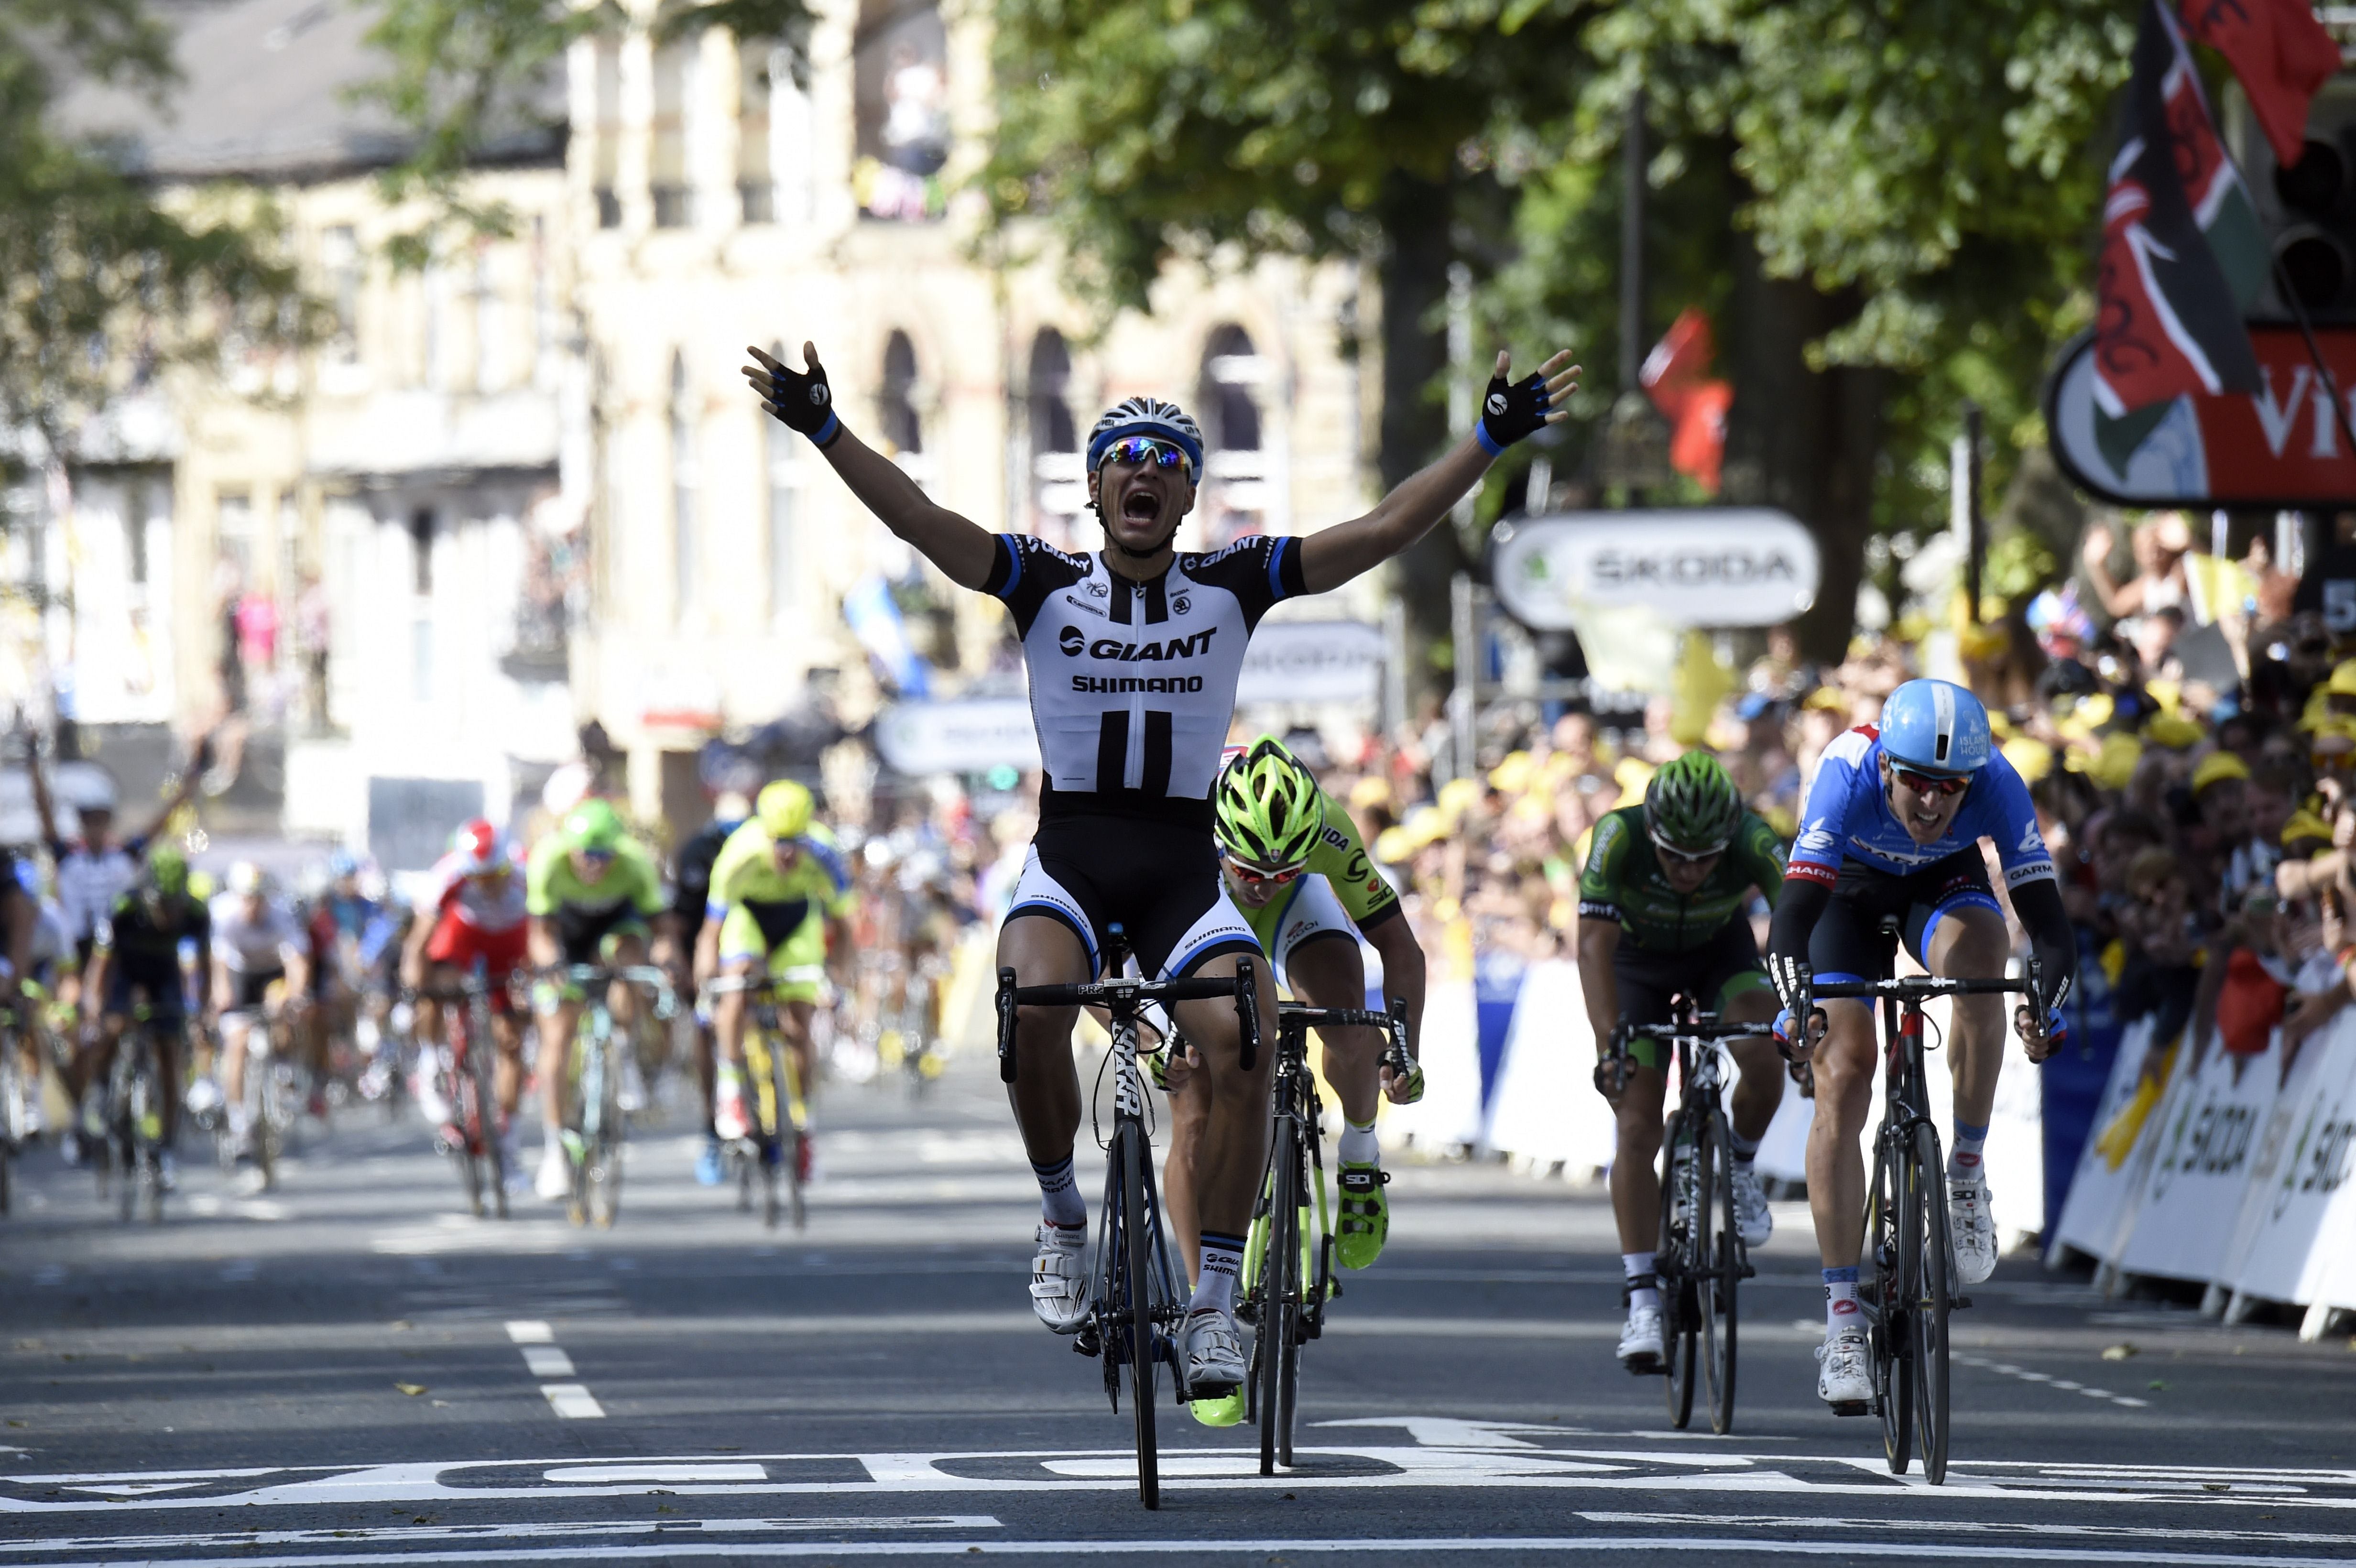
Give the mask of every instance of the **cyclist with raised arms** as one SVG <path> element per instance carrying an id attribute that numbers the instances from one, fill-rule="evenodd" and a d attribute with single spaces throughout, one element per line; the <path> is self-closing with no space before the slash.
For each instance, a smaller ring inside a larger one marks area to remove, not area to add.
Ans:
<path id="1" fill-rule="evenodd" d="M 1656 1040 L 1626 1038 L 1629 1027 L 1673 1022 L 1673 999 L 1680 995 L 1727 1021 L 1758 1023 L 1761 1035 L 1728 1042 L 1741 1074 L 1730 1104 L 1732 1182 L 1741 1238 L 1748 1247 L 1765 1243 L 1772 1221 L 1751 1162 L 1782 1099 L 1783 1073 L 1767 1030 L 1776 1005 L 1746 912 L 1754 888 L 1772 906 L 1783 891 L 1784 872 L 1781 838 L 1765 820 L 1745 807 L 1736 784 L 1712 754 L 1693 751 L 1670 762 L 1653 775 L 1642 805 L 1614 810 L 1596 824 L 1580 881 L 1577 946 L 1582 989 L 1598 1050 L 1597 1087 L 1614 1109 L 1617 1140 L 1609 1182 L 1622 1245 L 1628 1316 L 1617 1353 L 1629 1371 L 1645 1375 L 1667 1371 L 1655 1262 L 1662 1194 L 1656 1162 L 1663 1134 L 1668 1047 Z"/>
<path id="2" fill-rule="evenodd" d="M 1403 550 L 1439 522 L 1509 443 L 1560 420 L 1577 373 L 1565 354 L 1515 382 L 1501 352 L 1474 431 L 1360 517 L 1302 539 L 1250 536 L 1214 553 L 1177 552 L 1174 542 L 1204 470 L 1203 437 L 1194 420 L 1173 404 L 1141 396 L 1119 403 L 1091 428 L 1086 451 L 1090 499 L 1107 536 L 1095 555 L 1066 555 L 1029 536 L 994 535 L 934 502 L 898 465 L 844 429 L 813 344 L 799 372 L 755 348 L 744 373 L 771 413 L 812 440 L 862 503 L 958 584 L 1001 599 L 1023 648 L 1044 772 L 1038 833 L 999 940 L 998 961 L 1027 986 L 1085 983 L 1098 975 L 1110 925 L 1119 924 L 1148 976 L 1226 976 L 1258 948 L 1220 883 L 1211 796 L 1249 634 L 1278 600 L 1334 589 Z M 1176 1020 L 1203 1061 L 1210 1106 L 1196 1167 L 1202 1270 L 1180 1338 L 1186 1381 L 1199 1398 L 1229 1393 L 1247 1371 L 1233 1309 L 1245 1238 L 1266 1156 L 1269 1055 L 1242 1072 L 1239 1027 L 1230 1004 L 1181 1003 Z M 1013 1108 L 1044 1195 L 1032 1288 L 1034 1311 L 1055 1331 L 1074 1333 L 1086 1322 L 1086 1210 L 1072 1161 L 1082 1102 L 1069 1042 L 1076 1009 L 1026 1008 L 1020 1017 Z M 1260 987 L 1264 1039 L 1274 1039 L 1271 987 Z"/>
<path id="3" fill-rule="evenodd" d="M 1859 1140 L 1869 1113 L 1877 1061 L 1874 1012 L 1867 1001 L 1848 997 L 1814 1004 L 1814 984 L 1886 978 L 1894 957 L 1879 926 L 1894 916 L 1907 950 L 1934 976 L 2001 979 L 2009 955 L 2009 935 L 1979 847 L 1983 837 L 1994 843 L 2013 904 L 2042 967 L 2041 1008 L 2016 1008 L 2016 1022 L 2030 1061 L 2042 1061 L 2062 1039 L 2061 1006 L 2075 972 L 2075 942 L 2025 783 L 1993 745 L 1986 709 L 1966 688 L 1943 680 L 1917 679 L 1900 686 L 1885 702 L 1879 725 L 1850 730 L 1826 750 L 1809 790 L 1770 938 L 1769 971 L 1786 1010 L 1777 1027 L 1815 1076 L 1815 1110 L 1806 1154 L 1807 1185 L 1823 1266 L 1828 1316 L 1818 1394 L 1840 1414 L 1864 1413 L 1873 1397 L 1857 1278 L 1864 1229 L 1865 1172 Z M 1950 1221 L 1957 1279 L 1967 1286 L 1988 1278 L 1997 1256 L 1982 1156 L 2004 1051 L 2004 1010 L 1997 994 L 1953 998 L 1954 1125 L 1948 1173 Z"/>
<path id="4" fill-rule="evenodd" d="M 1343 807 L 1322 790 L 1311 771 L 1278 740 L 1264 736 L 1248 749 L 1233 749 L 1215 787 L 1215 829 L 1225 888 L 1290 994 L 1312 1007 L 1356 1009 L 1369 1007 L 1360 933 L 1381 959 L 1384 990 L 1406 1001 L 1410 1041 L 1419 1023 L 1425 995 L 1425 961 L 1396 892 L 1373 866 L 1362 838 Z M 1378 1030 L 1355 1028 L 1321 1030 L 1324 1077 L 1341 1104 L 1344 1121 L 1338 1154 L 1335 1252 L 1342 1267 L 1362 1270 L 1376 1262 L 1387 1237 L 1388 1214 L 1375 1126 L 1378 1094 L 1408 1104 L 1423 1093 L 1421 1069 L 1397 1082 L 1380 1061 L 1385 1039 Z M 1193 1264 L 1199 1250 L 1194 1168 L 1211 1112 L 1208 1086 L 1189 1058 L 1173 1056 L 1165 1067 L 1173 1120 L 1162 1194 L 1182 1255 Z M 1220 1399 L 1196 1401 L 1194 1413 L 1207 1425 L 1233 1424 L 1244 1416 L 1241 1391 Z"/>

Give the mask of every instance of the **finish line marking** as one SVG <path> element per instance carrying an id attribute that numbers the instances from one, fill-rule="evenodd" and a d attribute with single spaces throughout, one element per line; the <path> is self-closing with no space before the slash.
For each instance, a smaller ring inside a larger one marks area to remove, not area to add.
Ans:
<path id="1" fill-rule="evenodd" d="M 1377 1553 L 1626 1552 L 1982 1561 L 1986 1543 L 1901 1543 L 1871 1537 L 1837 1541 L 1771 1541 L 1741 1537 L 1553 1537 L 1536 1538 L 1435 1538 L 1066 1541 L 766 1541 L 757 1549 L 766 1556 L 789 1558 L 901 1558 L 954 1556 L 1214 1556 L 1307 1554 L 1361 1556 Z M 741 1555 L 746 1543 L 676 1541 L 658 1545 L 345 1553 L 152 1560 L 154 1568 L 369 1568 L 407 1563 L 565 1563 Z M 2345 1568 L 2346 1558 L 2142 1551 L 2128 1552 L 2019 1545 L 2008 1551 L 2016 1562 L 2163 1566 L 2167 1568 Z"/>

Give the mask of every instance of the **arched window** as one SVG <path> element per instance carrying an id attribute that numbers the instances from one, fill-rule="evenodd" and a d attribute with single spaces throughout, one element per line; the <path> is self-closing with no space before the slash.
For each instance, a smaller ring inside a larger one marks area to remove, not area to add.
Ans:
<path id="1" fill-rule="evenodd" d="M 888 340 L 884 358 L 881 399 L 881 421 L 884 435 L 901 456 L 923 452 L 921 424 L 911 397 L 918 377 L 913 344 L 905 332 L 894 330 Z"/>
<path id="2" fill-rule="evenodd" d="M 764 416 L 768 506 L 768 589 L 772 622 L 781 625 L 790 617 L 795 603 L 797 579 L 795 571 L 801 485 L 805 475 L 801 455 L 806 440 L 778 420 Z M 786 347 L 781 342 L 771 345 L 772 357 L 786 361 Z"/>
<path id="3" fill-rule="evenodd" d="M 682 623 L 699 603 L 697 495 L 699 474 L 695 453 L 696 413 L 682 355 L 674 353 L 670 386 L 669 420 L 674 510 L 675 609 Z"/>
<path id="4" fill-rule="evenodd" d="M 1069 399 L 1071 367 L 1068 347 L 1061 332 L 1051 326 L 1039 330 L 1031 348 L 1027 383 L 1027 425 L 1033 481 L 1033 532 L 1060 549 L 1071 546 L 1071 519 L 1087 508 L 1087 496 L 1083 456 Z"/>
<path id="5" fill-rule="evenodd" d="M 1227 323 L 1215 329 L 1205 346 L 1201 391 L 1202 415 L 1206 440 L 1213 451 L 1256 452 L 1261 448 L 1260 412 L 1251 389 L 1259 381 L 1263 364 L 1243 327 Z"/>

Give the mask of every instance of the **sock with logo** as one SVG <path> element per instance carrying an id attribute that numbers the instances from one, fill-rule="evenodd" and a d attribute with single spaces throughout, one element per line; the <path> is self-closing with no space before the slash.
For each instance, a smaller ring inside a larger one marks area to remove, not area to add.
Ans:
<path id="1" fill-rule="evenodd" d="M 1054 1164 L 1032 1163 L 1042 1194 L 1044 1221 L 1065 1230 L 1086 1230 L 1087 1217 L 1085 1202 L 1077 1188 L 1073 1157 L 1067 1156 Z"/>
<path id="2" fill-rule="evenodd" d="M 1344 1119 L 1344 1129 L 1339 1140 L 1338 1157 L 1342 1163 L 1353 1165 L 1372 1165 L 1379 1163 L 1379 1147 L 1371 1120 L 1363 1125 Z"/>
<path id="3" fill-rule="evenodd" d="M 1990 1128 L 1985 1124 L 1976 1125 L 1958 1120 L 1954 1123 L 1954 1144 L 1948 1168 L 1949 1179 L 1977 1177 L 1982 1172 L 1984 1146 Z"/>
<path id="4" fill-rule="evenodd" d="M 1655 1279 L 1655 1253 L 1648 1251 L 1622 1253 L 1623 1271 L 1627 1283 L 1630 1307 L 1649 1307 L 1657 1310 L 1660 1305 L 1660 1296 Z"/>
<path id="5" fill-rule="evenodd" d="M 1730 1127 L 1730 1147 L 1736 1167 L 1747 1167 L 1752 1164 L 1762 1139 L 1748 1139 Z"/>
<path id="6" fill-rule="evenodd" d="M 1246 1237 L 1205 1231 L 1201 1233 L 1199 1254 L 1200 1275 L 1190 1302 L 1190 1311 L 1216 1310 L 1232 1314 L 1234 1309 L 1236 1291 L 1239 1281 Z"/>
<path id="7" fill-rule="evenodd" d="M 1842 1268 L 1826 1268 L 1822 1270 L 1826 1306 L 1827 1337 L 1847 1330 L 1863 1331 L 1863 1319 L 1858 1294 L 1858 1267 L 1850 1266 Z"/>

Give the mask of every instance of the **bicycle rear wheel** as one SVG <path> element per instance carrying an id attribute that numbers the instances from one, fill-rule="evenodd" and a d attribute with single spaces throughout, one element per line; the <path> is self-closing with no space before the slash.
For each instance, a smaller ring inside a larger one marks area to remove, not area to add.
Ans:
<path id="1" fill-rule="evenodd" d="M 1695 1252 L 1700 1262 L 1694 1283 L 1701 1352 L 1708 1389 L 1708 1406 L 1712 1432 L 1721 1436 L 1730 1431 L 1734 1411 L 1738 1316 L 1737 1293 L 1743 1260 L 1735 1213 L 1730 1140 L 1724 1113 L 1713 1110 L 1697 1149 L 1696 1191 L 1699 1200 L 1694 1226 Z"/>
<path id="2" fill-rule="evenodd" d="M 780 1161 L 787 1185 L 787 1203 L 794 1230 L 806 1229 L 808 1216 L 804 1173 L 809 1157 L 805 1147 L 808 1134 L 801 1118 L 806 1103 L 798 1066 L 789 1048 L 781 1039 L 774 1041 L 772 1052 L 778 1083 L 777 1112 L 780 1125 L 778 1145 Z"/>
<path id="3" fill-rule="evenodd" d="M 1121 1288 L 1119 1294 L 1129 1359 L 1140 1499 L 1147 1509 L 1158 1509 L 1160 1500 L 1154 1408 L 1155 1362 L 1154 1302 L 1151 1283 L 1151 1213 L 1146 1196 L 1147 1175 L 1143 1129 L 1134 1118 L 1121 1117 L 1115 1131 L 1121 1179 Z"/>
<path id="4" fill-rule="evenodd" d="M 1694 1242 L 1696 1195 L 1692 1165 L 1697 1153 L 1694 1121 L 1681 1111 L 1672 1114 L 1664 1135 L 1659 1235 L 1655 1266 L 1661 1308 L 1665 1399 L 1672 1427 L 1683 1431 L 1689 1425 L 1695 1392 L 1696 1354 L 1695 1312 L 1690 1294 L 1698 1256 Z"/>
<path id="5" fill-rule="evenodd" d="M 609 1038 L 605 1044 L 605 1058 L 594 1134 L 584 1152 L 584 1179 L 588 1217 L 596 1227 L 611 1229 L 618 1216 L 626 1141 L 626 1115 L 620 1104 L 622 1069 L 620 1052 L 633 1048 L 630 1044 Z"/>
<path id="6" fill-rule="evenodd" d="M 1949 1435 L 1949 1325 L 1952 1250 L 1944 1189 L 1944 1163 L 1934 1127 L 1924 1122 L 1915 1127 L 1911 1149 L 1916 1202 L 1910 1224 L 1916 1237 L 1917 1285 L 1912 1296 L 1910 1344 L 1917 1434 L 1924 1477 L 1933 1485 L 1943 1484 L 1947 1466 Z"/>
<path id="7" fill-rule="evenodd" d="M 1259 1424 L 1259 1474 L 1273 1477 L 1279 1465 L 1290 1465 L 1291 1370 L 1296 1356 L 1300 1285 L 1298 1217 L 1301 1198 L 1297 1124 L 1290 1115 L 1280 1115 L 1276 1122 L 1271 1159 L 1266 1250 L 1261 1262 L 1262 1288 L 1254 1371 L 1258 1379 L 1256 1415 Z"/>
<path id="8" fill-rule="evenodd" d="M 472 1124 L 470 1162 L 479 1173 L 469 1180 L 476 1189 L 487 1187 L 495 1216 L 505 1221 L 509 1216 L 504 1145 L 500 1136 L 498 1102 L 497 1093 L 497 1048 L 487 997 L 477 994 L 468 999 L 469 1029 L 472 1040 L 466 1062 L 474 1088 L 476 1119 Z"/>
<path id="9" fill-rule="evenodd" d="M 1877 1270 L 1874 1289 L 1877 1308 L 1871 1339 L 1875 1387 L 1890 1473 L 1903 1475 L 1911 1463 L 1915 1391 L 1912 1359 L 1912 1309 L 1919 1276 L 1919 1246 L 1912 1217 L 1914 1203 L 1912 1168 L 1899 1134 L 1887 1132 L 1877 1139 L 1871 1237 Z"/>

